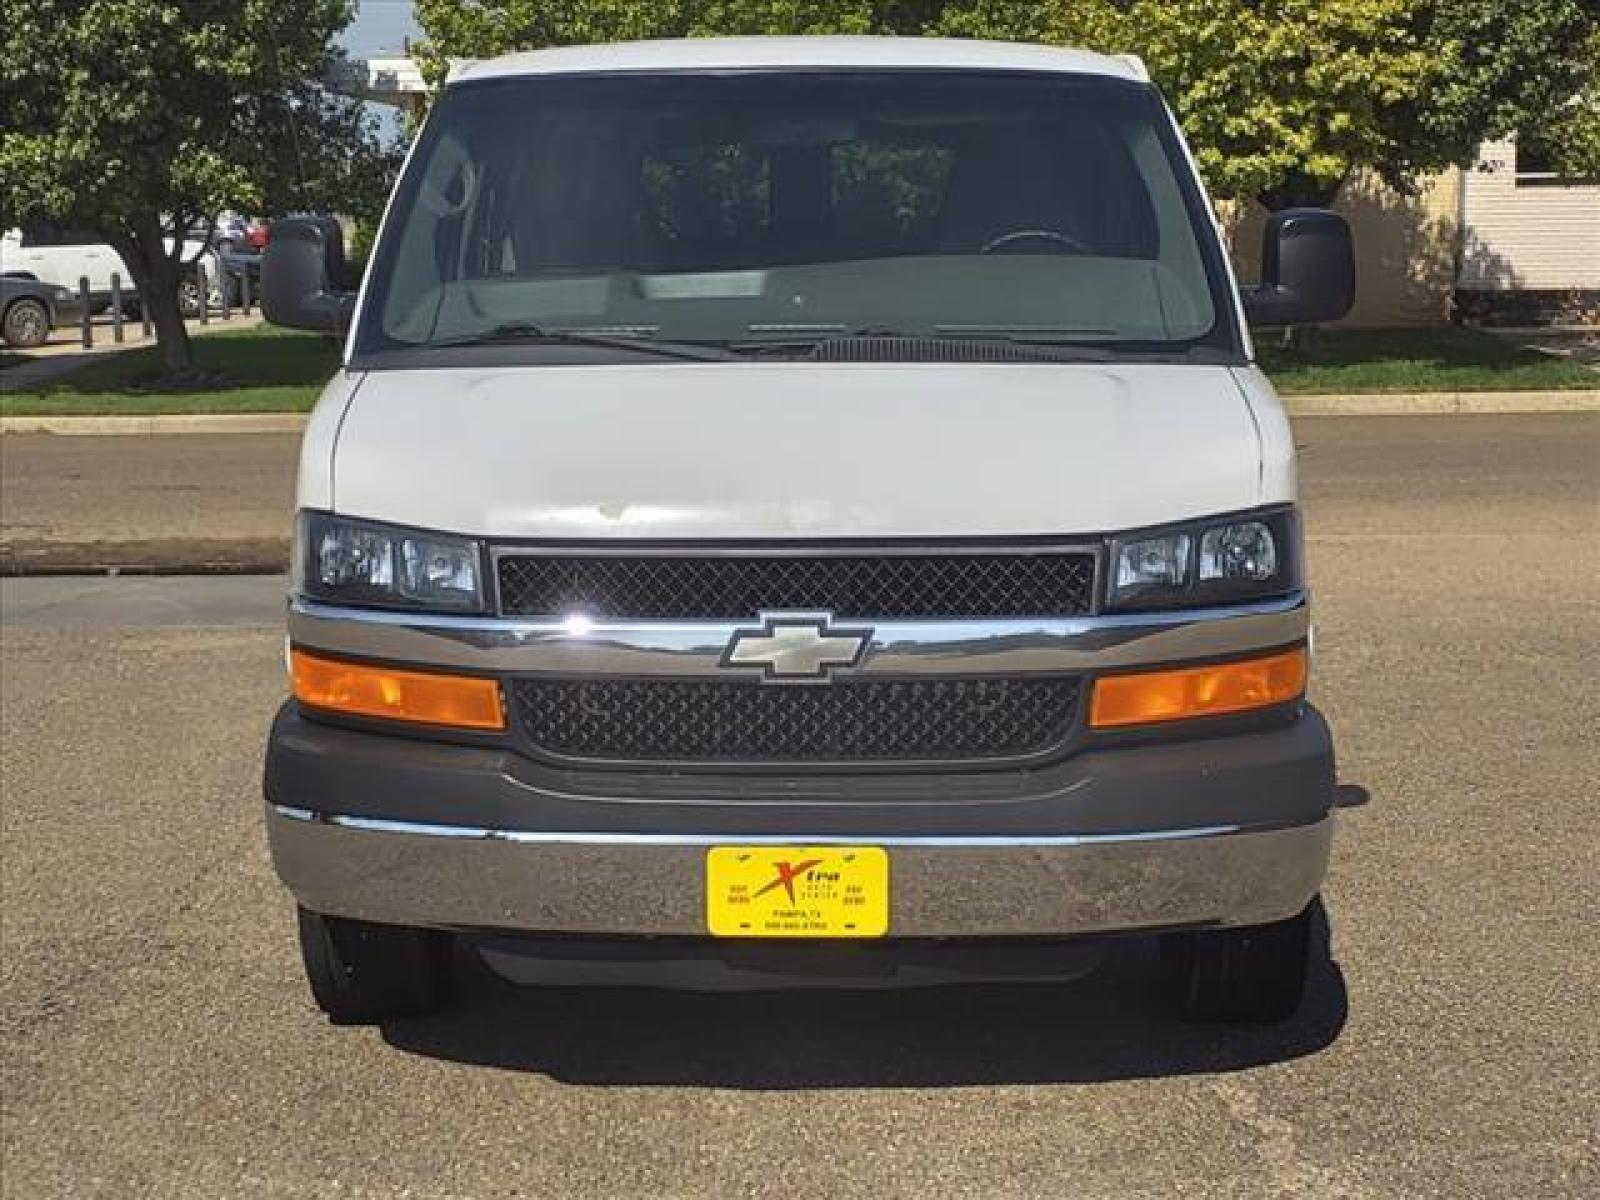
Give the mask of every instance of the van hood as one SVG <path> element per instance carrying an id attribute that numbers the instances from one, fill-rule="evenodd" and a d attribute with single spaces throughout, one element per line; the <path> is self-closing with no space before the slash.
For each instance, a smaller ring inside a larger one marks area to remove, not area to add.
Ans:
<path id="1" fill-rule="evenodd" d="M 1049 535 L 1109 531 L 1252 507 L 1261 502 L 1261 449 L 1252 413 L 1229 368 L 1167 365 L 1031 364 L 1026 365 L 722 363 L 374 371 L 362 380 L 340 426 L 332 464 L 333 506 L 341 513 L 421 527 L 502 538 L 595 539 L 859 538 Z"/>

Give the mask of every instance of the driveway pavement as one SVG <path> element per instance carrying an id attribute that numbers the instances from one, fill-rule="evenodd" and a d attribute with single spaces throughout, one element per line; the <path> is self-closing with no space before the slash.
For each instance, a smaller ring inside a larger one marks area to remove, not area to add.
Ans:
<path id="1" fill-rule="evenodd" d="M 646 991 L 520 992 L 463 958 L 452 1011 L 375 1030 L 332 1029 L 316 1017 L 299 980 L 290 904 L 271 876 L 260 831 L 258 781 L 263 730 L 282 692 L 281 581 L 266 579 L 0 580 L 0 781 L 0 942 L 0 1190 L 21 1197 L 849 1197 L 1588 1198 L 1600 1193 L 1600 937 L 1594 917 L 1600 874 L 1600 692 L 1593 675 L 1600 630 L 1600 417 L 1317 421 L 1300 430 L 1319 626 L 1314 697 L 1335 725 L 1344 784 L 1370 801 L 1342 814 L 1328 896 L 1333 957 L 1300 1021 L 1267 1032 L 1174 1025 L 1151 1005 L 1147 949 L 1128 946 L 1098 975 L 1069 987 L 959 989 L 921 993 L 701 997 Z"/>

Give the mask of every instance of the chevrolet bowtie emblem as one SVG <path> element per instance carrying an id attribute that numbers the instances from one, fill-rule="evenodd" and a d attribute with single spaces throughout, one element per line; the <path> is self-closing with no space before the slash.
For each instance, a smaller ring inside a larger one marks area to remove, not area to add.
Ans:
<path id="1" fill-rule="evenodd" d="M 763 614 L 761 627 L 735 631 L 720 662 L 724 668 L 760 668 L 766 680 L 785 682 L 826 681 L 833 669 L 855 667 L 862 659 L 872 639 L 871 628 L 833 628 L 831 615 L 823 613 L 779 614 Z"/>

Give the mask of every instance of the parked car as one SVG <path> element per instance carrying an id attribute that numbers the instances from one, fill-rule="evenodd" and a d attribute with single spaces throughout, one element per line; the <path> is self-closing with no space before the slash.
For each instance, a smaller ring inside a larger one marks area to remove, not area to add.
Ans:
<path id="1" fill-rule="evenodd" d="M 105 311 L 112 301 L 112 275 L 119 275 L 128 315 L 138 315 L 137 288 L 120 255 L 95 232 L 60 227 L 48 222 L 32 222 L 22 228 L 6 230 L 0 238 L 0 270 L 11 276 L 34 279 L 78 291 L 80 279 L 87 277 L 92 311 Z M 224 273 L 220 259 L 199 240 L 184 242 L 185 260 L 198 256 L 207 273 L 209 298 L 212 308 L 221 307 Z M 199 314 L 199 284 L 191 278 L 180 286 L 180 304 L 186 316 Z"/>
<path id="2" fill-rule="evenodd" d="M 1336 214 L 1295 209 L 1269 221 L 1262 286 L 1236 289 L 1202 184 L 1171 113 L 1137 61 L 1057 49 L 934 39 L 711 39 L 542 51 L 469 65 L 443 89 L 398 184 L 357 306 L 332 221 L 279 220 L 263 262 L 263 310 L 275 323 L 349 335 L 302 443 L 288 634 L 291 696 L 270 731 L 264 786 L 273 863 L 298 902 L 302 958 L 314 998 L 335 1021 L 376 1020 L 437 1005 L 449 940 L 467 937 L 494 969 L 519 982 L 652 982 L 707 987 L 1075 976 L 1092 967 L 1112 935 L 1159 935 L 1171 998 L 1195 1017 L 1272 1022 L 1294 1013 L 1304 988 L 1333 827 L 1334 761 L 1330 729 L 1309 701 L 1310 619 L 1290 423 L 1254 356 L 1246 318 L 1274 326 L 1337 319 L 1354 298 L 1350 230 Z"/>
<path id="3" fill-rule="evenodd" d="M 76 294 L 67 288 L 22 277 L 0 275 L 0 334 L 7 346 L 28 348 L 40 346 L 47 341 L 52 328 L 79 321 L 81 311 Z"/>
<path id="4" fill-rule="evenodd" d="M 245 244 L 247 219 L 236 213 L 225 211 L 217 216 L 214 222 L 191 232 L 191 236 L 205 237 L 208 231 L 213 245 L 223 247 L 241 246 Z"/>
<path id="5" fill-rule="evenodd" d="M 217 218 L 212 240 L 219 250 L 243 253 L 259 253 L 266 245 L 269 234 L 269 223 L 260 218 L 251 218 L 232 212 L 224 212 Z"/>

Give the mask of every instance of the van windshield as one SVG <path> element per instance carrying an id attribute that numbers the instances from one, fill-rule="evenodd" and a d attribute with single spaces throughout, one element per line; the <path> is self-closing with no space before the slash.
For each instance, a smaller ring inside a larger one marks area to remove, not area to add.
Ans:
<path id="1" fill-rule="evenodd" d="M 865 335 L 986 338 L 1105 347 L 1116 353 L 1183 353 L 1200 346 L 1236 355 L 1239 342 L 1215 231 L 1160 100 L 1149 86 L 1086 75 L 883 70 L 546 76 L 469 83 L 447 90 L 436 106 L 402 180 L 376 256 L 355 346 L 357 356 L 525 339 L 531 362 L 553 342 L 695 344 L 744 352 Z"/>

